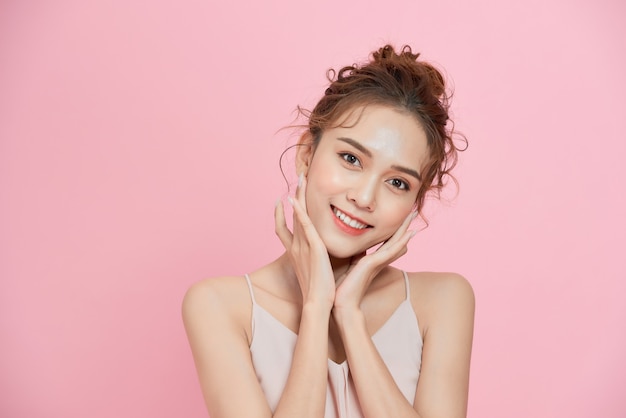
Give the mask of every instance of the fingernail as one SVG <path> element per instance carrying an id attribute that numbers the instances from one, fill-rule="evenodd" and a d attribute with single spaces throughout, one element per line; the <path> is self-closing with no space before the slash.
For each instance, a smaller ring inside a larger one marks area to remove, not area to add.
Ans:
<path id="1" fill-rule="evenodd" d="M 418 216 L 418 212 L 416 211 L 414 212 L 413 212 L 411 216 L 411 220 L 413 220 Z"/>
<path id="2" fill-rule="evenodd" d="M 410 232 L 410 236 L 409 239 L 413 238 L 416 234 L 417 232 L 418 231 L 414 230 Z"/>
<path id="3" fill-rule="evenodd" d="M 287 199 L 289 203 L 293 206 L 294 205 L 294 201 L 292 197 L 290 196 L 288 196 Z"/>
<path id="4" fill-rule="evenodd" d="M 279 198 L 277 199 L 276 199 L 275 203 L 275 207 L 278 207 L 281 201 L 281 199 Z"/>
<path id="5" fill-rule="evenodd" d="M 304 176 L 303 172 L 302 174 L 301 172 L 298 179 L 298 187 L 301 187 L 303 182 Z"/>

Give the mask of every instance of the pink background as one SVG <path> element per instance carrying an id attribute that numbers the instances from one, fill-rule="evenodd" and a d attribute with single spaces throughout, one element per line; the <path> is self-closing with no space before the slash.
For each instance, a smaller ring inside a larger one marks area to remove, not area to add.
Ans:
<path id="1" fill-rule="evenodd" d="M 469 409 L 469 417 L 626 417 L 626 266 L 625 137 L 626 7 L 619 0 L 579 1 L 384 1 L 249 2 L 105 0 L 0 1 L 0 417 L 201 417 L 206 415 L 180 316 L 180 302 L 188 285 L 207 276 L 245 273 L 278 255 L 282 247 L 273 234 L 272 203 L 287 191 L 277 165 L 279 154 L 294 136 L 278 129 L 292 122 L 295 105 L 312 106 L 323 91 L 325 69 L 360 60 L 384 42 L 409 43 L 427 59 L 441 64 L 455 84 L 454 120 L 471 141 L 457 172 L 462 188 L 453 202 L 429 206 L 430 227 L 416 237 L 400 266 L 412 270 L 449 270 L 461 272 L 472 282 L 478 299 Z"/>

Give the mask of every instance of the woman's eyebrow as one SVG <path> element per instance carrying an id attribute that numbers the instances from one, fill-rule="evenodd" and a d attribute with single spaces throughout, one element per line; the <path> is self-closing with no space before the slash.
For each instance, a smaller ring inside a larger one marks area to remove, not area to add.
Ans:
<path id="1" fill-rule="evenodd" d="M 373 154 L 368 149 L 358 142 L 353 139 L 345 137 L 339 137 L 336 139 L 349 144 L 360 151 L 367 156 L 371 158 Z M 421 182 L 422 180 L 421 176 L 416 170 L 401 166 L 395 165 L 390 168 L 405 173 L 414 177 Z"/>
<path id="2" fill-rule="evenodd" d="M 414 177 L 419 181 L 421 182 L 422 180 L 420 174 L 415 170 L 406 167 L 394 165 L 394 166 L 390 167 L 395 170 L 403 172 Z"/>
<path id="3" fill-rule="evenodd" d="M 362 152 L 364 154 L 369 157 L 372 157 L 372 153 L 368 149 L 358 142 L 350 138 L 344 137 L 338 137 L 337 139 L 341 141 L 345 142 L 351 145 L 355 148 Z"/>

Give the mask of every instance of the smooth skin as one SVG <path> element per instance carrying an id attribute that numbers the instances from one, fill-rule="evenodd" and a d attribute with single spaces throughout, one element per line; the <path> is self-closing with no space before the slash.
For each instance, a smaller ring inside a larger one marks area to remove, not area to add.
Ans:
<path id="1" fill-rule="evenodd" d="M 346 115 L 340 127 L 327 130 L 315 147 L 306 133 L 301 139 L 296 158 L 296 168 L 300 176 L 295 198 L 290 199 L 294 213 L 292 231 L 287 226 L 282 204 L 275 206 L 276 232 L 286 251 L 276 260 L 250 274 L 257 303 L 298 335 L 292 364 L 284 392 L 274 413 L 270 409 L 256 377 L 250 354 L 251 334 L 251 299 L 243 277 L 212 278 L 193 285 L 186 294 L 183 304 L 183 317 L 207 407 L 212 418 L 267 417 L 324 417 L 324 412 L 329 358 L 338 363 L 347 359 L 364 416 L 373 418 L 392 417 L 453 418 L 466 416 L 474 311 L 474 297 L 471 287 L 463 277 L 452 273 L 409 273 L 411 302 L 417 317 L 424 342 L 419 382 L 412 405 L 401 393 L 373 344 L 371 337 L 386 321 L 406 296 L 402 272 L 389 265 L 407 252 L 408 243 L 415 233 L 408 228 L 415 216 L 413 209 L 419 185 L 419 173 L 427 156 L 426 136 L 420 124 L 410 115 L 388 107 L 371 106 L 356 109 Z M 334 217 L 336 208 L 367 226 L 364 230 L 345 228 Z M 365 252 L 381 242 L 375 251 Z"/>

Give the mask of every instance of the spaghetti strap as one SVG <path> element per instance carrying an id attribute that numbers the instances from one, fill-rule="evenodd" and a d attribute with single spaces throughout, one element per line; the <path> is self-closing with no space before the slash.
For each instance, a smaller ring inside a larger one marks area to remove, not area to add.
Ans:
<path id="1" fill-rule="evenodd" d="M 402 271 L 404 278 L 405 282 L 406 296 L 406 300 L 409 300 L 410 298 L 410 289 L 408 275 L 404 270 Z"/>
<path id="2" fill-rule="evenodd" d="M 248 274 L 246 272 L 245 277 L 246 281 L 248 286 L 250 295 L 252 302 L 253 305 L 256 305 L 256 301 L 255 299 L 253 290 L 251 282 Z"/>

